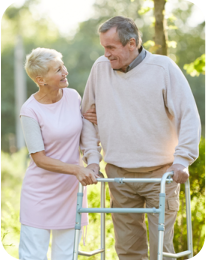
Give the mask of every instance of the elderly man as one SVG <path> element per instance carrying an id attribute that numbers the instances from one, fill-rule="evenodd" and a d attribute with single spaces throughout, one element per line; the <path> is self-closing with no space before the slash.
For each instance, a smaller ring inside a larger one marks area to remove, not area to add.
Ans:
<path id="1" fill-rule="evenodd" d="M 159 178 L 167 171 L 174 171 L 174 182 L 166 185 L 166 206 L 165 223 L 164 252 L 174 253 L 173 240 L 173 229 L 179 205 L 179 183 L 184 183 L 188 178 L 188 167 L 198 156 L 198 147 L 200 136 L 200 121 L 196 105 L 190 88 L 187 81 L 178 66 L 169 57 L 152 54 L 144 49 L 141 44 L 141 39 L 138 29 L 133 20 L 118 16 L 110 19 L 100 26 L 99 30 L 101 43 L 106 53 L 95 61 L 93 66 L 85 89 L 82 106 L 83 113 L 87 112 L 91 106 L 95 104 L 98 125 L 94 125 L 85 119 L 81 139 L 82 149 L 84 153 L 84 159 L 90 168 L 98 172 L 101 158 L 100 151 L 100 141 L 103 149 L 107 175 L 110 179 L 115 177 L 136 178 Z M 134 214 L 112 214 L 115 236 L 115 246 L 119 259 L 126 260 L 137 260 L 148 259 L 148 252 L 147 237 L 144 214 Z M 132 208 L 154 207 L 158 208 L 160 185 L 156 183 L 128 183 L 123 186 L 116 183 L 109 183 L 111 202 L 111 207 L 117 208 L 121 207 Z M 158 215 L 148 214 L 149 225 L 150 259 L 157 259 L 158 229 Z"/>

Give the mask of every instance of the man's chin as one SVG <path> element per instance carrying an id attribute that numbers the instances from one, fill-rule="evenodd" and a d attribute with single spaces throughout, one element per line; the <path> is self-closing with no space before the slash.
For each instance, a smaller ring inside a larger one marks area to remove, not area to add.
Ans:
<path id="1" fill-rule="evenodd" d="M 113 64 L 110 60 L 110 64 L 112 68 L 112 69 L 117 70 L 121 69 L 119 67 L 119 66 L 114 63 Z"/>

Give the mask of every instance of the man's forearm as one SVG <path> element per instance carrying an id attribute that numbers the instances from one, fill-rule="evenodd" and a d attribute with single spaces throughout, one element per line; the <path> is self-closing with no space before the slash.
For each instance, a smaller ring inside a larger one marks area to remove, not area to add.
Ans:
<path id="1" fill-rule="evenodd" d="M 96 129 L 92 123 L 85 119 L 83 119 L 83 127 L 81 135 L 80 143 L 80 147 L 83 153 L 83 160 L 86 164 L 91 165 L 89 164 L 94 163 L 99 164 L 102 158 L 101 153 L 100 155 L 101 148 L 99 144 L 99 140 Z"/>

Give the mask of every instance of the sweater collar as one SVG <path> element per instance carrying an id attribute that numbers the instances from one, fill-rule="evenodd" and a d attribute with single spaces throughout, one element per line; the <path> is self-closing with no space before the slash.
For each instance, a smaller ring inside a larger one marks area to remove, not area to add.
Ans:
<path id="1" fill-rule="evenodd" d="M 133 69 L 134 68 L 143 61 L 146 56 L 146 50 L 141 46 L 139 50 L 139 54 L 129 65 L 124 73 L 126 73 Z M 120 71 L 122 70 L 117 70 L 116 68 L 116 71 Z"/>

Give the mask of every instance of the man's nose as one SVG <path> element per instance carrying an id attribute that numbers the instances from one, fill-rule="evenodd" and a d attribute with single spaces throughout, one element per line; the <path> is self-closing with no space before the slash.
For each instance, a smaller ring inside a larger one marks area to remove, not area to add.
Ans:
<path id="1" fill-rule="evenodd" d="M 104 53 L 105 57 L 109 57 L 111 55 L 109 51 L 107 50 L 106 49 Z"/>

